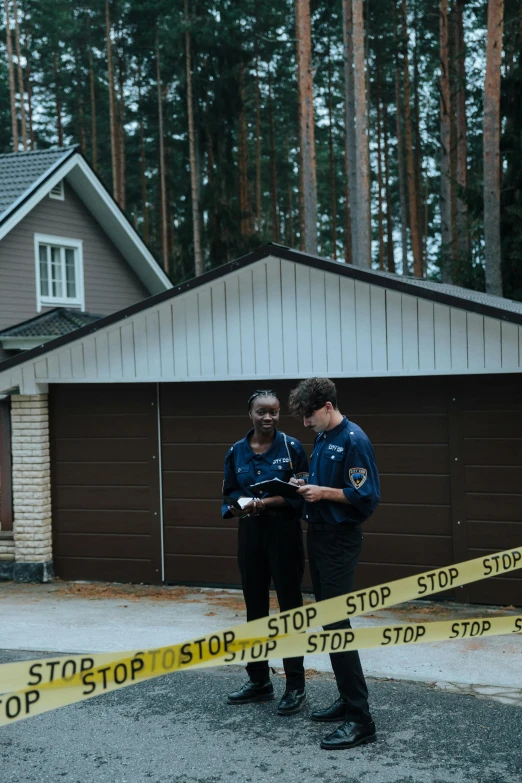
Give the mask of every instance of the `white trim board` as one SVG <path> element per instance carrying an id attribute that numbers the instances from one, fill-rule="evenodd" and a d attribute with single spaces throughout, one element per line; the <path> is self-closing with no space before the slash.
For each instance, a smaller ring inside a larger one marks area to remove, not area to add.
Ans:
<path id="1" fill-rule="evenodd" d="M 458 308 L 355 280 L 331 271 L 322 271 L 271 256 L 135 313 L 53 349 L 12 368 L 0 374 L 0 392 L 19 386 L 25 390 L 47 383 L 172 382 L 250 380 L 260 381 L 326 375 L 335 378 L 388 377 L 514 373 L 521 371 L 522 327 Z"/>

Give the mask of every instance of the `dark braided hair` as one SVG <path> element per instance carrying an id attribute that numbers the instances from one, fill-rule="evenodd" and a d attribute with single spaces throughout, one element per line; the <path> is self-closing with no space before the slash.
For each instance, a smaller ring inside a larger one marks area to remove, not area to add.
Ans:
<path id="1" fill-rule="evenodd" d="M 281 404 L 278 394 L 274 391 L 269 389 L 261 389 L 256 391 L 248 398 L 248 410 L 250 411 L 253 403 L 257 398 L 262 397 L 272 397 L 276 398 L 279 403 Z"/>

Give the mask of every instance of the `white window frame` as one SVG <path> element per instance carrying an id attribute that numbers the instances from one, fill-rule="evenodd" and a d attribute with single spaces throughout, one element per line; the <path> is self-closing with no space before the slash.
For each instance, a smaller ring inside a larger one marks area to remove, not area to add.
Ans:
<path id="1" fill-rule="evenodd" d="M 40 313 L 43 307 L 65 306 L 85 311 L 84 283 L 83 272 L 83 241 L 73 238 L 35 233 L 34 238 L 35 267 L 36 271 L 36 294 L 37 312 Z M 72 248 L 75 252 L 75 266 L 76 298 L 63 297 L 41 296 L 41 290 L 39 252 L 39 248 L 40 244 L 51 245 L 58 246 L 62 248 Z"/>

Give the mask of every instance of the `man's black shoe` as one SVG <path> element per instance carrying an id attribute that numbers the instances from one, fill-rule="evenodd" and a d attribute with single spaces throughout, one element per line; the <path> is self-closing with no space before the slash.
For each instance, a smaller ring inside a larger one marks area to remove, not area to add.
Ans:
<path id="1" fill-rule="evenodd" d="M 341 721 L 346 718 L 346 714 L 348 706 L 347 702 L 342 698 L 340 697 L 330 706 L 322 710 L 313 711 L 311 714 L 311 719 L 315 721 Z"/>
<path id="2" fill-rule="evenodd" d="M 376 741 L 376 731 L 374 722 L 372 720 L 370 723 L 364 724 L 349 722 L 345 722 L 321 741 L 320 747 L 327 750 L 348 749 L 364 744 Z"/>
<path id="3" fill-rule="evenodd" d="M 306 703 L 306 693 L 304 688 L 297 690 L 286 690 L 278 705 L 277 714 L 284 716 L 294 714 L 302 710 Z"/>
<path id="4" fill-rule="evenodd" d="M 237 691 L 228 694 L 228 704 L 242 704 L 254 702 L 264 702 L 273 700 L 275 697 L 272 683 L 270 681 L 263 683 L 256 683 L 249 680 Z"/>

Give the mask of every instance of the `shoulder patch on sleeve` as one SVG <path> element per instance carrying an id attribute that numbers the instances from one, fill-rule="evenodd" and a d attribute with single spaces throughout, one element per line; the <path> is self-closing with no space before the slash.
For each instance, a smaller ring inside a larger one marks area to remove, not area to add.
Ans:
<path id="1" fill-rule="evenodd" d="M 368 477 L 367 470 L 363 468 L 359 467 L 354 467 L 349 469 L 349 479 L 351 483 L 355 489 L 359 489 L 363 486 L 366 481 Z"/>

